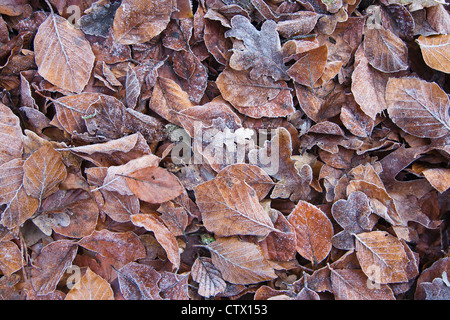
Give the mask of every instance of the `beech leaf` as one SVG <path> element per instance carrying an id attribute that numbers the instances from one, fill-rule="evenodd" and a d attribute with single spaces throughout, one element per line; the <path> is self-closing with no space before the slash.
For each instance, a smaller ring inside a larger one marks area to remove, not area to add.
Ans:
<path id="1" fill-rule="evenodd" d="M 65 90 L 73 92 L 80 93 L 84 88 L 89 80 L 94 63 L 95 57 L 88 41 L 86 40 L 82 31 L 76 28 L 67 20 L 53 13 L 52 12 L 40 26 L 34 40 L 35 56 L 39 74 L 53 84 Z"/>
<path id="2" fill-rule="evenodd" d="M 450 35 L 444 34 L 445 35 L 430 36 L 428 37 L 420 36 L 416 41 L 419 45 L 421 49 L 424 60 L 427 65 L 432 68 L 446 73 L 450 73 Z"/>
<path id="3" fill-rule="evenodd" d="M 86 272 L 74 286 L 70 290 L 66 295 L 65 300 L 114 300 L 114 294 L 112 289 L 109 283 L 104 279 L 95 273 L 89 268 L 86 271 Z"/>

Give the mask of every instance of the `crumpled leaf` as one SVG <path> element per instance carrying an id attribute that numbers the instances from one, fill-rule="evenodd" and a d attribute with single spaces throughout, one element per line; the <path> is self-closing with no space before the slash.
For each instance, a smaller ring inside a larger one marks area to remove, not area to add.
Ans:
<path id="1" fill-rule="evenodd" d="M 262 76 L 271 76 L 275 81 L 282 80 L 290 80 L 286 72 L 286 68 L 283 62 L 281 50 L 281 46 L 275 22 L 269 20 L 264 22 L 260 32 L 253 26 L 248 19 L 240 15 L 236 15 L 231 20 L 231 30 L 228 30 L 225 34 L 226 37 L 232 37 L 243 42 L 234 42 L 233 47 L 233 53 L 229 61 L 230 67 L 236 70 L 245 70 L 250 69 L 250 79 L 257 79 Z"/>

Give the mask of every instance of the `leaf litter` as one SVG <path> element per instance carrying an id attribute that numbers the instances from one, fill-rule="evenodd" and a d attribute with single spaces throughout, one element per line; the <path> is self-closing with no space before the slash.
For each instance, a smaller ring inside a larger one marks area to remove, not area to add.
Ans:
<path id="1" fill-rule="evenodd" d="M 0 299 L 132 300 L 273 299 L 308 300 L 394 299 L 449 300 L 450 127 L 449 46 L 450 10 L 444 1 L 345 0 L 339 1 L 231 1 L 212 0 L 75 2 L 79 13 L 71 16 L 72 1 L 33 1 L 12 0 L 0 3 Z"/>

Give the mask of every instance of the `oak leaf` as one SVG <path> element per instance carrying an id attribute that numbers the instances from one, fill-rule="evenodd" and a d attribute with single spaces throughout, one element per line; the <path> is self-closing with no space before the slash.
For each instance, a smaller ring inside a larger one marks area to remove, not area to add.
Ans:
<path id="1" fill-rule="evenodd" d="M 229 62 L 230 67 L 236 70 L 245 70 L 250 69 L 250 79 L 257 79 L 262 76 L 269 76 L 276 80 L 289 80 L 282 57 L 280 41 L 275 22 L 270 20 L 266 21 L 262 24 L 261 31 L 257 30 L 245 16 L 237 15 L 231 19 L 231 30 L 228 30 L 225 34 L 226 37 L 232 37 L 243 42 L 234 42 L 231 56 Z"/>

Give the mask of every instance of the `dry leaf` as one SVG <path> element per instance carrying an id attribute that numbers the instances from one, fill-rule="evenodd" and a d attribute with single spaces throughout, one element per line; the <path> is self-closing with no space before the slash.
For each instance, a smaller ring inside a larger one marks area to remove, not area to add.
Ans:
<path id="1" fill-rule="evenodd" d="M 94 65 L 94 61 L 95 57 L 88 41 L 86 40 L 82 31 L 77 29 L 69 22 L 65 19 L 55 14 L 51 13 L 45 21 L 40 25 L 34 40 L 35 56 L 39 74 L 53 84 L 65 90 L 73 92 L 80 93 L 84 89 L 87 84 Z"/>
<path id="2" fill-rule="evenodd" d="M 21 133 L 19 118 L 13 113 L 11 109 L 1 103 L 0 104 L 0 135 L 1 139 L 0 146 L 1 146 L 0 153 L 0 165 L 1 165 L 11 160 L 16 158 L 20 158 L 22 155 L 23 142 L 22 141 L 22 131 Z"/>
<path id="3" fill-rule="evenodd" d="M 70 290 L 66 295 L 65 300 L 114 300 L 114 294 L 112 289 L 109 283 L 104 279 L 98 275 L 88 268 L 86 272 L 74 286 Z"/>
<path id="4" fill-rule="evenodd" d="M 384 231 L 371 231 L 373 232 L 362 233 L 355 235 L 356 243 L 356 253 L 362 269 L 370 280 L 380 284 L 397 283 L 408 281 L 407 270 L 406 270 L 409 259 L 401 242 L 395 237 Z"/>
<path id="5" fill-rule="evenodd" d="M 422 137 L 436 138 L 441 137 L 449 133 L 450 129 L 450 117 L 448 112 L 450 105 L 449 99 L 446 93 L 435 83 L 428 82 L 415 78 L 391 78 L 387 84 L 386 93 L 386 100 L 388 104 L 388 113 L 393 122 L 406 132 L 415 136 Z"/>
<path id="6" fill-rule="evenodd" d="M 127 0 L 121 3 L 115 14 L 113 25 L 114 36 L 117 42 L 127 45 L 147 42 L 162 32 L 166 27 L 169 22 L 171 13 L 173 12 L 172 1 L 168 0 L 162 1 L 147 0 L 143 1 Z"/>
<path id="7" fill-rule="evenodd" d="M 315 83 L 317 82 L 322 75 L 325 69 L 327 58 L 328 50 L 326 45 L 324 45 L 301 54 L 297 61 L 286 72 L 291 76 L 293 80 L 300 84 L 313 88 Z"/>
<path id="8" fill-rule="evenodd" d="M 276 30 L 276 23 L 272 21 L 264 21 L 260 32 L 252 25 L 248 19 L 243 16 L 238 15 L 231 18 L 231 30 L 228 30 L 225 34 L 226 37 L 232 37 L 243 42 L 234 42 L 233 47 L 233 53 L 229 61 L 230 67 L 236 70 L 245 70 L 250 69 L 250 79 L 257 79 L 262 76 L 271 76 L 275 81 L 280 80 L 288 80 L 289 76 L 286 73 L 286 68 L 283 62 L 281 50 L 281 46 L 278 34 Z"/>
<path id="9" fill-rule="evenodd" d="M 416 41 L 419 45 L 421 49 L 424 60 L 428 66 L 432 68 L 446 73 L 450 73 L 450 35 L 446 34 L 444 35 L 430 36 L 428 37 L 420 36 Z"/>
<path id="10" fill-rule="evenodd" d="M 0 271 L 5 275 L 10 275 L 19 270 L 23 267 L 24 261 L 20 250 L 17 245 L 10 241 L 0 241 Z"/>
<path id="11" fill-rule="evenodd" d="M 317 207 L 307 202 L 300 200 L 288 217 L 289 223 L 294 227 L 297 238 L 297 250 L 300 255 L 314 263 L 315 266 L 327 257 L 331 249 L 331 239 L 333 235 L 333 228 L 331 223 L 327 216 Z"/>
<path id="12" fill-rule="evenodd" d="M 407 47 L 405 43 L 393 33 L 391 31 L 384 29 L 370 29 L 365 33 L 364 46 L 364 53 L 369 63 L 376 69 L 381 71 L 390 73 L 408 69 L 407 52 Z"/>
<path id="13" fill-rule="evenodd" d="M 34 261 L 31 271 L 31 283 L 37 295 L 45 295 L 51 293 L 55 290 L 58 283 L 66 270 L 71 264 L 77 252 L 78 247 L 76 243 L 68 240 L 58 240 L 50 243 L 43 247 L 40 253 Z"/>
<path id="14" fill-rule="evenodd" d="M 256 245 L 251 243 L 242 241 L 235 237 L 220 238 L 213 242 L 207 247 L 211 254 L 213 264 L 221 273 L 224 280 L 235 284 L 248 284 L 255 283 L 276 278 L 273 268 L 270 265 L 264 258 L 260 248 Z"/>
<path id="15" fill-rule="evenodd" d="M 193 280 L 199 283 L 198 293 L 202 296 L 207 298 L 215 296 L 215 295 L 224 291 L 226 287 L 226 283 L 222 278 L 220 272 L 212 263 L 210 258 L 202 258 L 198 257 L 192 266 L 191 273 Z"/>
<path id="16" fill-rule="evenodd" d="M 139 227 L 143 227 L 147 230 L 153 232 L 157 240 L 164 249 L 166 251 L 169 261 L 171 261 L 175 269 L 178 269 L 180 264 L 180 256 L 177 242 L 175 236 L 171 234 L 165 225 L 156 217 L 151 214 L 136 214 L 131 216 L 131 220 L 133 224 Z"/>
<path id="17" fill-rule="evenodd" d="M 81 246 L 85 248 L 96 252 L 104 257 L 113 258 L 124 264 L 134 261 L 137 259 L 145 257 L 145 248 L 137 236 L 131 232 L 112 232 L 106 229 L 99 231 L 95 231 L 91 234 L 81 239 L 78 243 Z"/>
<path id="18" fill-rule="evenodd" d="M 265 236 L 270 232 L 275 230 L 271 221 L 267 213 L 259 203 L 258 193 L 244 181 L 234 177 L 225 175 L 217 177 L 214 179 L 199 185 L 194 188 L 197 204 L 202 214 L 202 219 L 205 226 L 209 231 L 214 233 L 218 236 L 249 235 Z"/>
<path id="19" fill-rule="evenodd" d="M 141 200 L 151 203 L 162 203 L 173 199 L 180 195 L 183 191 L 182 186 L 177 177 L 165 169 L 160 167 L 153 166 L 151 167 L 143 168 L 129 173 L 125 176 L 127 184 L 131 191 Z"/>
<path id="20" fill-rule="evenodd" d="M 58 190 L 58 185 L 67 177 L 67 172 L 61 157 L 60 153 L 55 150 L 48 145 L 44 145 L 35 152 L 24 162 L 23 167 L 24 173 L 23 182 L 24 188 L 28 195 L 41 201 Z"/>
<path id="21" fill-rule="evenodd" d="M 123 296 L 128 300 L 160 300 L 159 291 L 160 291 L 156 283 L 161 279 L 161 275 L 153 268 L 151 266 L 130 262 L 121 268 L 118 272 L 119 285 Z"/>

